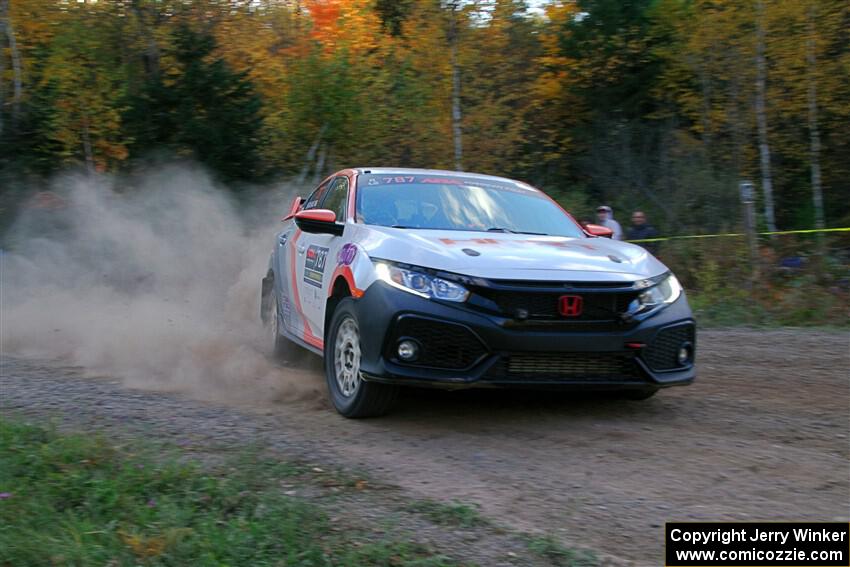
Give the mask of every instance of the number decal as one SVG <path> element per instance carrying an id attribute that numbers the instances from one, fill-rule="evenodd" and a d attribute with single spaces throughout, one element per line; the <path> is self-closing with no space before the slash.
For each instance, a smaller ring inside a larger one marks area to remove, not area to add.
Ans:
<path id="1" fill-rule="evenodd" d="M 393 184 L 414 183 L 416 177 L 412 176 L 398 176 L 394 177 L 382 177 L 381 180 L 382 184 Z"/>
<path id="2" fill-rule="evenodd" d="M 306 253 L 304 281 L 309 284 L 321 288 L 329 248 L 310 245 Z"/>

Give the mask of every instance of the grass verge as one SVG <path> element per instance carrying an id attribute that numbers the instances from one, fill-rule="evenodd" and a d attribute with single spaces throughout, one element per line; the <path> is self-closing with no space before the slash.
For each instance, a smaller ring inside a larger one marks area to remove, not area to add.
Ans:
<path id="1" fill-rule="evenodd" d="M 435 524 L 462 527 L 466 528 L 487 525 L 488 521 L 479 512 L 477 507 L 456 501 L 445 503 L 427 499 L 416 501 L 407 508 L 411 511 L 423 514 Z"/>
<path id="2" fill-rule="evenodd" d="M 192 463 L 178 462 L 177 456 L 163 456 L 153 447 L 134 448 L 114 445 L 104 438 L 78 435 L 61 435 L 54 431 L 0 418 L 0 565 L 252 565 L 322 566 L 343 565 L 431 566 L 454 565 L 449 559 L 416 544 L 381 539 L 359 528 L 332 530 L 325 515 L 313 504 L 285 495 L 280 482 L 299 473 L 293 466 L 246 457 L 215 474 Z"/>
<path id="3" fill-rule="evenodd" d="M 529 550 L 533 553 L 548 560 L 554 565 L 562 567 L 595 567 L 599 563 L 597 558 L 591 551 L 567 548 L 561 544 L 551 536 L 533 536 L 528 538 L 527 543 Z"/>

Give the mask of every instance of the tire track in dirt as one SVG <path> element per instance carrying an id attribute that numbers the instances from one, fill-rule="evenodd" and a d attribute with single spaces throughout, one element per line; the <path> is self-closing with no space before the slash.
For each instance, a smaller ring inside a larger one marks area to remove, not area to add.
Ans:
<path id="1" fill-rule="evenodd" d="M 311 400 L 255 406 L 231 406 L 226 422 L 211 405 L 204 417 L 179 423 L 178 430 L 230 443 L 242 442 L 245 423 L 263 422 L 252 434 L 282 451 L 370 471 L 377 479 L 397 485 L 417 497 L 477 502 L 485 514 L 517 530 L 553 534 L 565 544 L 593 548 L 643 564 L 657 564 L 661 556 L 665 520 L 850 520 L 850 338 L 847 333 L 791 330 L 715 330 L 699 334 L 698 381 L 692 386 L 664 391 L 650 401 L 634 402 L 546 393 L 491 391 L 442 392 L 410 390 L 392 414 L 377 420 L 350 421 L 337 416 L 324 401 Z M 100 393 L 87 394 L 95 399 L 63 399 L 56 386 L 63 369 L 42 369 L 42 380 L 21 381 L 27 365 L 12 365 L 7 371 L 2 403 L 25 412 L 63 411 L 92 412 L 114 419 L 124 410 L 121 394 L 106 402 Z M 125 420 L 148 420 L 155 431 L 162 419 L 179 419 L 180 408 L 191 403 L 175 396 L 159 396 L 134 407 Z M 315 378 L 319 372 L 315 363 L 297 371 Z"/>

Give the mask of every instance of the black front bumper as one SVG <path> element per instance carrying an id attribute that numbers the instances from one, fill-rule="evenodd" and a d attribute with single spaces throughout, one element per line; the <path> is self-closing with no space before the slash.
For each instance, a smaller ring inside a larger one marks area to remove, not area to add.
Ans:
<path id="1" fill-rule="evenodd" d="M 684 294 L 674 303 L 643 321 L 603 330 L 554 325 L 542 328 L 507 318 L 476 311 L 463 304 L 452 304 L 422 298 L 394 288 L 382 282 L 375 282 L 355 304 L 361 327 L 361 369 L 365 379 L 402 385 L 435 386 L 444 388 L 485 387 L 567 387 L 591 390 L 606 389 L 634 389 L 647 390 L 690 383 L 694 378 L 695 324 Z M 396 355 L 398 341 L 412 338 L 421 348 L 420 356 L 415 363 L 403 363 Z M 682 366 L 675 358 L 681 344 L 689 344 L 691 360 Z"/>

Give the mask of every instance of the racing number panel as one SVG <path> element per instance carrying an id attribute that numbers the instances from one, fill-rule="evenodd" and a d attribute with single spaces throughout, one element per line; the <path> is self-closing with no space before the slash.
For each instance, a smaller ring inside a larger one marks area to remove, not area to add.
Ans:
<path id="1" fill-rule="evenodd" d="M 315 245 L 310 245 L 307 249 L 306 254 L 304 278 L 304 283 L 320 288 L 323 288 L 322 284 L 329 248 Z"/>

